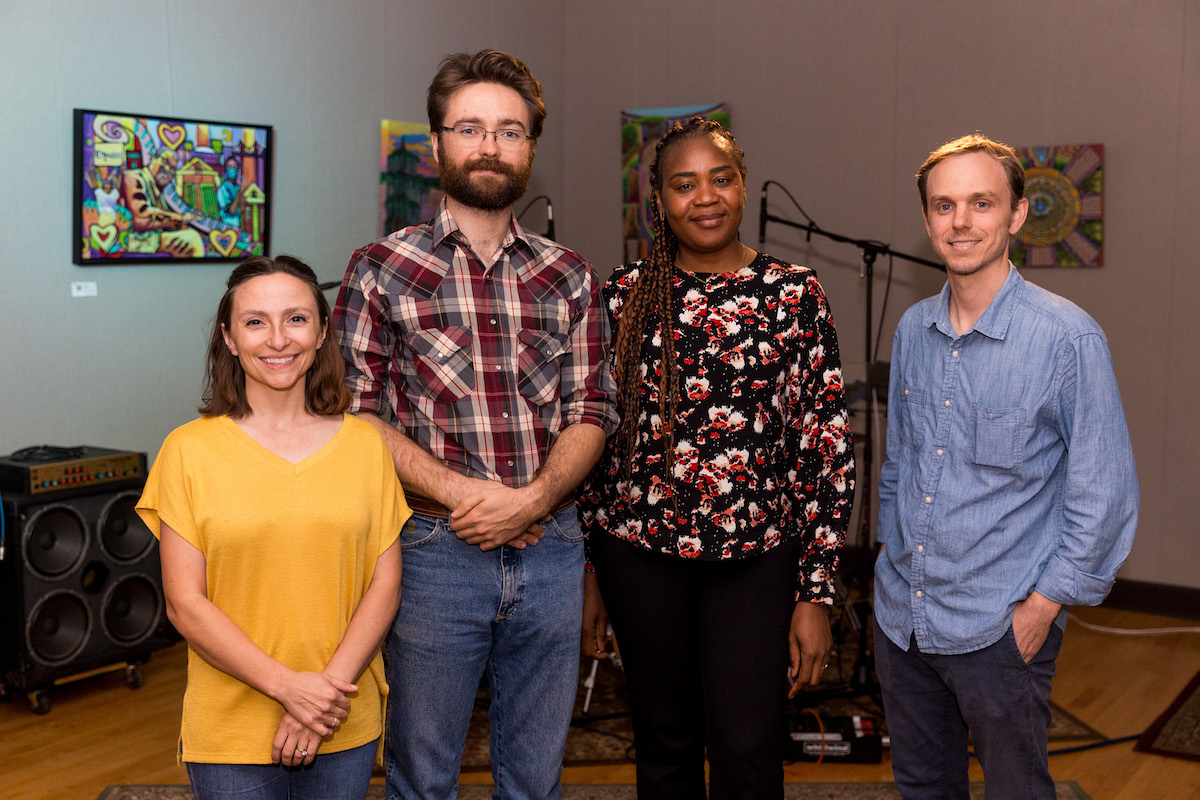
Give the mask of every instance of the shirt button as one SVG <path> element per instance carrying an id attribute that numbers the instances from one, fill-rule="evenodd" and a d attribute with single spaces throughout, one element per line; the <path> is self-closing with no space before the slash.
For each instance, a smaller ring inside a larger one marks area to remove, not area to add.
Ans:
<path id="1" fill-rule="evenodd" d="M 904 395 L 907 396 L 908 396 L 909 392 L 908 388 L 904 390 Z"/>
<path id="2" fill-rule="evenodd" d="M 931 504 L 932 500 L 931 496 L 927 496 L 923 499 L 926 504 Z"/>
<path id="3" fill-rule="evenodd" d="M 916 549 L 917 549 L 917 552 L 922 553 L 924 549 L 923 545 L 918 545 Z"/>
<path id="4" fill-rule="evenodd" d="M 915 592 L 915 597 L 919 598 L 923 597 L 923 593 L 920 589 Z"/>
<path id="5" fill-rule="evenodd" d="M 508 419 L 509 417 L 509 413 L 507 412 L 502 412 L 502 416 L 504 419 Z"/>
<path id="6" fill-rule="evenodd" d="M 498 371 L 502 370 L 502 366 L 501 364 L 497 364 L 496 366 L 496 370 Z"/>
<path id="7" fill-rule="evenodd" d="M 951 406 L 951 402 L 950 400 L 947 400 L 943 402 L 946 407 L 950 407 Z"/>
<path id="8" fill-rule="evenodd" d="M 510 460 L 507 463 L 507 465 L 511 467 L 514 466 L 514 462 Z"/>
<path id="9" fill-rule="evenodd" d="M 490 324 L 495 325 L 497 324 L 497 320 L 494 318 L 493 318 L 490 320 Z"/>
<path id="10" fill-rule="evenodd" d="M 937 448 L 936 453 L 938 456 L 942 456 L 944 452 L 943 449 L 938 449 Z"/>
<path id="11" fill-rule="evenodd" d="M 954 350 L 953 352 L 952 350 L 952 356 L 955 358 L 959 357 L 959 352 L 958 350 Z"/>

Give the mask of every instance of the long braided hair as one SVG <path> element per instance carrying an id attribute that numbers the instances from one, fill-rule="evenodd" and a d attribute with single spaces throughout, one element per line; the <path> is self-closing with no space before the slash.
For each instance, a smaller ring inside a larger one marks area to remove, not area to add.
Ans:
<path id="1" fill-rule="evenodd" d="M 696 116 L 684 124 L 677 123 L 657 142 L 654 161 L 650 167 L 651 198 L 650 207 L 654 237 L 650 253 L 640 266 L 639 274 L 623 304 L 614 349 L 614 360 L 621 422 L 614 436 L 622 458 L 624 476 L 628 479 L 637 447 L 640 400 L 642 346 L 647 335 L 652 335 L 656 323 L 660 325 L 661 367 L 658 377 L 659 413 L 663 434 L 665 479 L 673 489 L 673 465 L 675 445 L 674 421 L 679 397 L 679 369 L 674 338 L 674 318 L 672 307 L 675 262 L 679 249 L 679 240 L 667 221 L 659 200 L 663 187 L 663 168 L 668 150 L 683 140 L 696 136 L 711 136 L 724 141 L 744 182 L 746 171 L 744 155 L 731 134 L 718 123 Z"/>

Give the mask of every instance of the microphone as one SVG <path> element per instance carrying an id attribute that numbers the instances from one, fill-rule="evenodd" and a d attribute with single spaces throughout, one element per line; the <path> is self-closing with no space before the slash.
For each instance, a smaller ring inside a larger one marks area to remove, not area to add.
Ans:
<path id="1" fill-rule="evenodd" d="M 547 231 L 547 238 L 551 240 L 555 240 L 555 228 L 554 224 L 552 206 L 550 198 L 547 195 L 546 199 Z"/>
<path id="2" fill-rule="evenodd" d="M 763 183 L 760 205 L 760 212 L 758 238 L 760 246 L 765 244 L 765 239 L 767 219 L 767 192 L 770 181 Z"/>

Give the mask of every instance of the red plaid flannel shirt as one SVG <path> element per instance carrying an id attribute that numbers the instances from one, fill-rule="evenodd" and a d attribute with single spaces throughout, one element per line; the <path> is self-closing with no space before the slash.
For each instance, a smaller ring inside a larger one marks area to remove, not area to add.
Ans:
<path id="1" fill-rule="evenodd" d="M 463 474 L 519 487 L 530 484 L 560 430 L 572 424 L 593 424 L 610 433 L 617 424 L 614 385 L 609 364 L 609 325 L 593 270 L 579 255 L 524 229 L 513 219 L 497 261 L 487 270 L 471 250 L 444 202 L 434 220 L 402 230 L 354 252 L 343 281 L 334 316 L 337 339 L 347 362 L 347 383 L 354 396 L 351 412 L 370 412 L 397 426 L 423 448 Z"/>

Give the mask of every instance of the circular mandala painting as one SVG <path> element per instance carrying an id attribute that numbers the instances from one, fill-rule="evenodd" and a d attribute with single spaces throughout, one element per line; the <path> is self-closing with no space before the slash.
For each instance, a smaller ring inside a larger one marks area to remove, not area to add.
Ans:
<path id="1" fill-rule="evenodd" d="M 1030 203 L 1026 222 L 1013 238 L 1010 256 L 1016 267 L 1098 267 L 1103 265 L 1103 144 L 1018 148 L 1017 152 L 1026 170 L 1026 197 Z"/>

